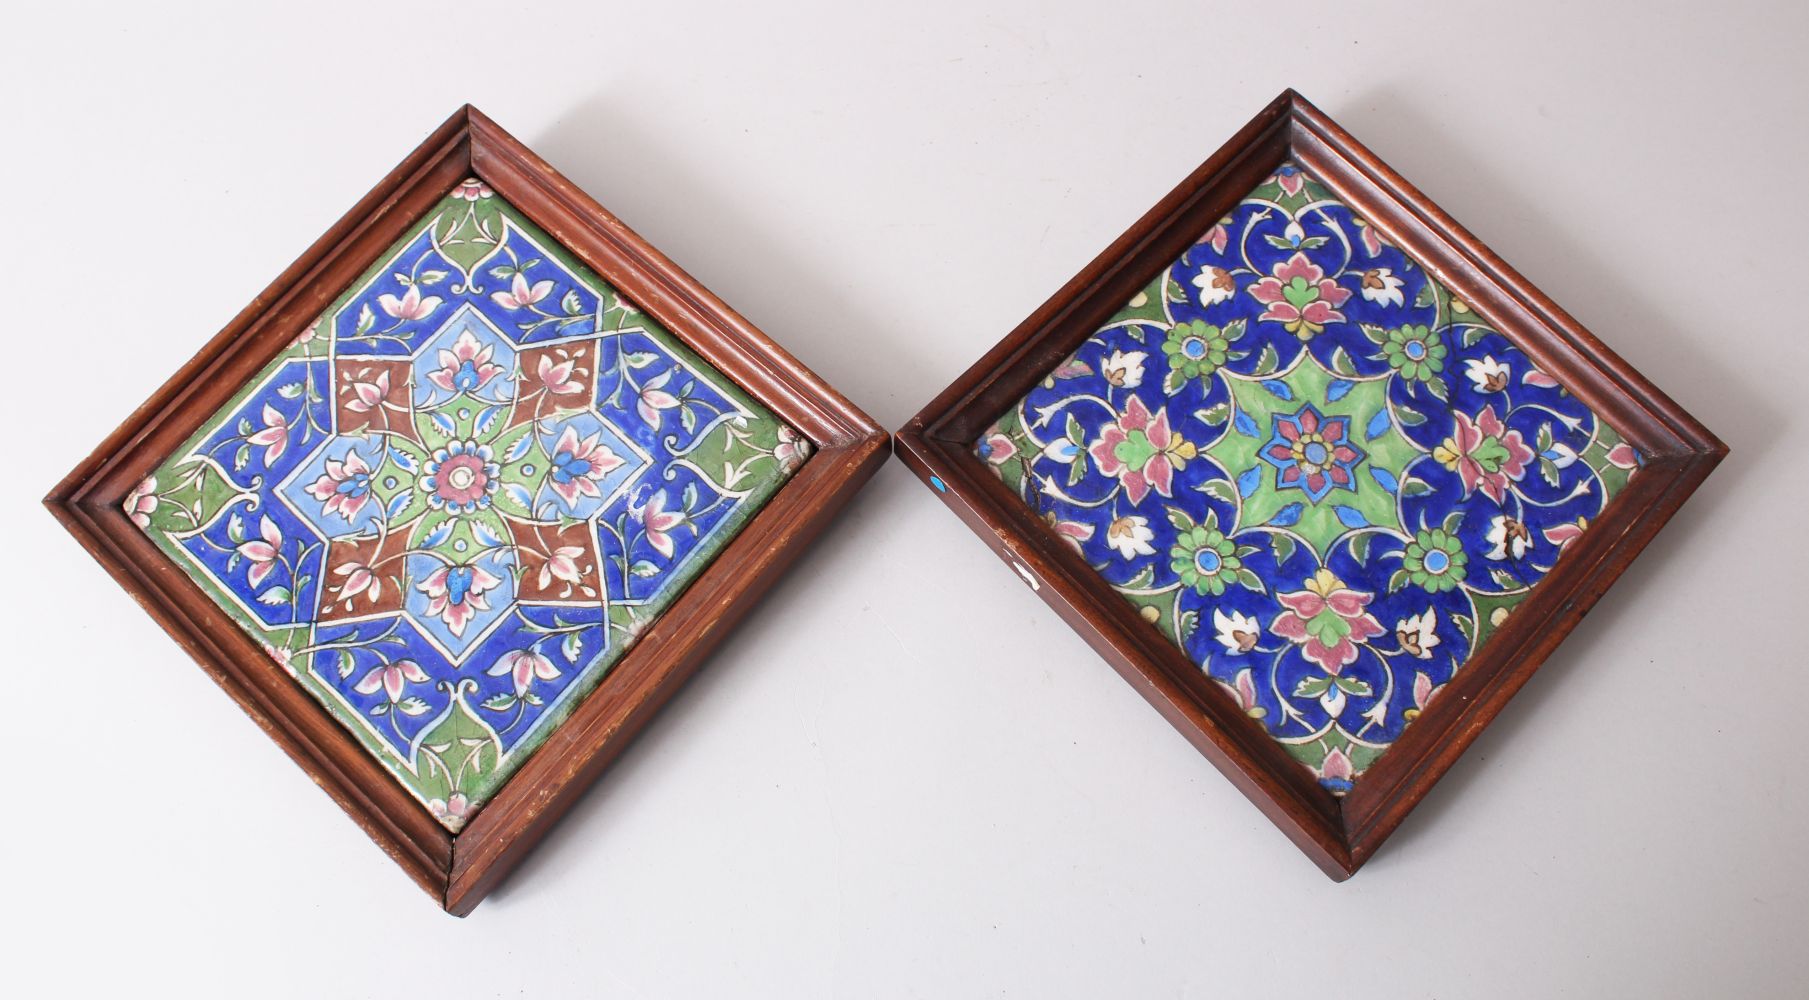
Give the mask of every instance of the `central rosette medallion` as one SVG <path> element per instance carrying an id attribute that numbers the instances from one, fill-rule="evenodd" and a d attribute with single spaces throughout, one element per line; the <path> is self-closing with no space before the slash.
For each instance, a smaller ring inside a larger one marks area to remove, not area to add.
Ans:
<path id="1" fill-rule="evenodd" d="M 1399 529 L 1398 490 L 1408 464 L 1422 455 L 1401 433 L 1388 406 L 1388 377 L 1360 378 L 1340 376 L 1320 366 L 1309 352 L 1301 352 L 1291 369 L 1259 377 L 1245 377 L 1221 368 L 1217 373 L 1231 393 L 1232 418 L 1224 434 L 1202 451 L 1225 470 L 1240 494 L 1236 530 L 1267 528 L 1291 533 L 1322 553 L 1344 533 L 1367 528 Z"/>

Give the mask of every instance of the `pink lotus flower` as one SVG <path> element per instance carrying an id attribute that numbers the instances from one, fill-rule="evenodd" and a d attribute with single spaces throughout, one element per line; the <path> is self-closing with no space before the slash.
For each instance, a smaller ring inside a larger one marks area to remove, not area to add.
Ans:
<path id="1" fill-rule="evenodd" d="M 1268 307 L 1258 319 L 1278 321 L 1301 340 L 1307 340 L 1322 330 L 1327 323 L 1345 320 L 1345 316 L 1336 309 L 1352 294 L 1349 290 L 1340 287 L 1302 252 L 1297 252 L 1286 261 L 1277 264 L 1272 273 L 1249 287 L 1250 294 Z"/>
<path id="2" fill-rule="evenodd" d="M 349 449 L 341 462 L 329 458 L 325 463 L 324 473 L 306 488 L 309 494 L 323 502 L 322 515 L 336 513 L 350 522 L 371 499 L 370 484 L 370 469 L 357 452 Z"/>
<path id="3" fill-rule="evenodd" d="M 123 502 L 122 507 L 132 521 L 142 529 L 148 529 L 151 523 L 150 516 L 157 508 L 159 501 L 155 493 L 157 483 L 154 477 L 147 477 L 131 490 Z"/>
<path id="4" fill-rule="evenodd" d="M 469 799 L 464 793 L 454 792 L 446 800 L 434 799 L 428 802 L 429 811 L 444 825 L 453 832 L 459 831 L 468 820 L 470 805 Z"/>
<path id="5" fill-rule="evenodd" d="M 511 676 L 515 693 L 519 697 L 525 695 L 531 688 L 535 679 L 551 681 L 559 677 L 561 673 L 547 657 L 530 650 L 516 650 L 504 654 L 487 672 L 491 676 Z"/>
<path id="6" fill-rule="evenodd" d="M 1615 446 L 1606 454 L 1606 459 L 1611 465 L 1626 470 L 1636 470 L 1639 465 L 1637 451 L 1623 441 Z"/>
<path id="7" fill-rule="evenodd" d="M 1337 795 L 1342 795 L 1351 789 L 1356 775 L 1353 763 L 1342 749 L 1333 749 L 1326 757 L 1316 773 L 1321 783 Z"/>
<path id="8" fill-rule="evenodd" d="M 1285 194 L 1290 197 L 1299 195 L 1303 189 L 1305 177 L 1295 165 L 1289 163 L 1283 165 L 1271 179 L 1280 186 Z"/>
<path id="9" fill-rule="evenodd" d="M 1196 244 L 1210 245 L 1215 253 L 1223 253 L 1228 243 L 1228 232 L 1223 220 L 1209 229 Z"/>
<path id="10" fill-rule="evenodd" d="M 539 589 L 546 590 L 553 580 L 558 579 L 568 583 L 582 583 L 582 577 L 576 560 L 586 552 L 582 546 L 560 546 L 551 552 L 539 571 L 538 580 Z"/>
<path id="11" fill-rule="evenodd" d="M 375 694 L 380 688 L 389 702 L 394 703 L 400 700 L 407 683 L 424 683 L 430 680 L 429 676 L 415 661 L 404 659 L 380 665 L 368 672 L 355 686 L 356 692 L 367 695 Z"/>
<path id="12" fill-rule="evenodd" d="M 461 636 L 476 612 L 490 610 L 484 594 L 502 583 L 500 579 L 478 566 L 467 564 L 456 566 L 440 566 L 430 573 L 416 588 L 429 596 L 426 614 L 443 620 L 454 636 Z"/>
<path id="13" fill-rule="evenodd" d="M 662 556 L 670 559 L 675 551 L 675 544 L 669 533 L 687 521 L 686 513 L 665 511 L 666 494 L 662 491 L 657 493 L 642 507 L 631 512 L 644 527 L 647 540 Z"/>
<path id="14" fill-rule="evenodd" d="M 601 497 L 597 482 L 625 461 L 607 446 L 600 443 L 600 432 L 580 439 L 574 427 L 568 424 L 563 430 L 553 449 L 552 467 L 548 476 L 548 484 L 569 507 L 575 507 L 581 496 L 595 498 Z"/>
<path id="15" fill-rule="evenodd" d="M 265 447 L 264 463 L 268 468 L 286 451 L 289 434 L 289 427 L 282 414 L 269 404 L 265 404 L 261 412 L 263 426 L 245 439 L 249 445 Z"/>
<path id="16" fill-rule="evenodd" d="M 573 378 L 576 360 L 568 357 L 555 363 L 549 355 L 541 355 L 538 363 L 536 375 L 541 390 L 554 395 L 567 395 L 579 393 L 583 390 L 583 384 Z"/>
<path id="17" fill-rule="evenodd" d="M 1091 525 L 1074 521 L 1061 520 L 1052 512 L 1044 513 L 1044 519 L 1057 536 L 1072 547 L 1077 552 L 1083 551 L 1082 543 L 1092 538 L 1096 529 Z"/>
<path id="18" fill-rule="evenodd" d="M 1430 676 L 1424 672 L 1417 672 L 1412 688 L 1412 695 L 1414 706 L 1403 713 L 1404 720 L 1411 721 L 1421 715 L 1432 698 L 1441 690 L 1444 685 L 1434 685 Z"/>
<path id="19" fill-rule="evenodd" d="M 1562 550 L 1581 536 L 1588 526 L 1587 519 L 1579 517 L 1575 522 L 1567 522 L 1543 529 L 1543 534 L 1547 541 Z"/>
<path id="20" fill-rule="evenodd" d="M 497 375 L 503 373 L 502 367 L 491 362 L 495 346 L 482 344 L 468 329 L 458 336 L 451 350 L 442 349 L 437 353 L 441 367 L 426 376 L 434 385 L 448 392 L 473 392 L 481 388 Z"/>
<path id="21" fill-rule="evenodd" d="M 801 466 L 810 453 L 811 445 L 810 441 L 790 426 L 781 424 L 778 430 L 773 456 L 782 471 L 790 472 Z"/>
<path id="22" fill-rule="evenodd" d="M 235 552 L 251 564 L 248 574 L 248 583 L 254 588 L 260 585 L 277 566 L 283 539 L 280 529 L 267 515 L 260 519 L 260 537 L 245 540 L 236 547 Z"/>
<path id="23" fill-rule="evenodd" d="M 451 197 L 473 202 L 493 195 L 492 189 L 476 178 L 463 180 L 451 193 Z"/>
<path id="24" fill-rule="evenodd" d="M 1233 695 L 1239 708 L 1248 716 L 1260 719 L 1267 714 L 1266 709 L 1260 706 L 1257 699 L 1257 692 L 1252 668 L 1245 668 L 1236 674 L 1232 682 L 1228 684 L 1222 681 L 1217 682 Z"/>
<path id="25" fill-rule="evenodd" d="M 1511 482 L 1523 479 L 1529 461 L 1534 458 L 1534 451 L 1523 439 L 1519 431 L 1506 428 L 1490 405 L 1473 421 L 1462 412 L 1454 412 L 1454 434 L 1433 450 L 1433 457 L 1460 476 L 1466 498 L 1479 488 L 1498 504 L 1503 502 Z"/>
<path id="26" fill-rule="evenodd" d="M 642 419 L 650 426 L 657 427 L 662 422 L 658 411 L 673 408 L 679 405 L 679 399 L 663 389 L 677 369 L 672 368 L 647 382 L 640 390 L 637 405 L 637 409 Z"/>
<path id="27" fill-rule="evenodd" d="M 349 561 L 334 568 L 335 575 L 347 577 L 340 586 L 337 599 L 344 600 L 349 608 L 353 598 L 369 590 L 369 600 L 374 603 L 381 597 L 382 589 L 381 578 L 375 574 L 371 567 L 361 562 Z"/>
<path id="28" fill-rule="evenodd" d="M 379 296 L 378 304 L 385 313 L 395 319 L 406 321 L 424 320 L 434 312 L 443 300 L 437 296 L 423 297 L 417 284 L 411 283 L 406 288 L 401 299 L 388 293 Z"/>
<path id="29" fill-rule="evenodd" d="M 985 436 L 978 449 L 980 456 L 992 464 L 1001 465 L 1017 454 L 1018 448 L 1008 436 L 996 432 Z"/>
<path id="30" fill-rule="evenodd" d="M 1306 589 L 1276 596 L 1286 610 L 1275 618 L 1269 627 L 1273 633 L 1300 646 L 1304 657 L 1334 676 L 1357 659 L 1359 644 L 1384 633 L 1383 626 L 1365 609 L 1374 595 L 1350 589 L 1328 569 L 1322 568 L 1304 584 Z"/>
<path id="31" fill-rule="evenodd" d="M 267 655 L 280 667 L 286 671 L 294 673 L 293 663 L 294 653 L 286 647 L 277 646 L 266 642 L 259 643 Z"/>
<path id="32" fill-rule="evenodd" d="M 1131 503 L 1137 506 L 1151 489 L 1165 497 L 1171 496 L 1173 474 L 1196 455 L 1196 447 L 1171 430 L 1165 409 L 1152 415 L 1139 397 L 1132 395 L 1119 419 L 1103 428 L 1099 439 L 1088 449 L 1103 475 L 1119 478 Z"/>
<path id="33" fill-rule="evenodd" d="M 346 375 L 347 386 L 354 397 L 345 404 L 348 411 L 363 413 L 368 412 L 381 406 L 389 393 L 391 384 L 388 371 L 380 371 L 374 380 L 368 381 Z"/>
<path id="34" fill-rule="evenodd" d="M 523 273 L 517 272 L 513 278 L 510 290 L 492 293 L 492 300 L 503 308 L 513 310 L 529 307 L 544 299 L 552 292 L 554 284 L 551 280 L 544 280 L 530 284 Z"/>

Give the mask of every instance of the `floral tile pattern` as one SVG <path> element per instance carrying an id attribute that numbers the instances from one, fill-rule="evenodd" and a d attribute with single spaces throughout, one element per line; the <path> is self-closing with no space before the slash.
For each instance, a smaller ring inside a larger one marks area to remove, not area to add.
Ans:
<path id="1" fill-rule="evenodd" d="M 980 437 L 975 452 L 1076 551 L 1335 794 L 1345 794 L 1539 583 L 1640 465 L 1640 457 L 1605 423 L 1421 267 L 1291 163 L 1261 184 Z"/>
<path id="2" fill-rule="evenodd" d="M 808 456 L 810 444 L 678 342 L 481 182 L 464 181 L 126 499 L 129 516 L 449 828 L 456 831 L 554 730 L 636 639 Z"/>

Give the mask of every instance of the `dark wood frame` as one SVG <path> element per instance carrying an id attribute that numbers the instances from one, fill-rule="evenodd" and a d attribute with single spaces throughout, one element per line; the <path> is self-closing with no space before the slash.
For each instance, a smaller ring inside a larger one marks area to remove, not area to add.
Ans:
<path id="1" fill-rule="evenodd" d="M 73 535 L 360 826 L 450 913 L 467 915 L 551 827 L 885 460 L 889 437 L 875 422 L 491 120 L 469 105 L 456 112 L 54 488 L 44 502 Z M 814 453 L 615 666 L 603 682 L 458 834 L 447 832 L 317 701 L 291 679 L 125 516 L 123 497 L 460 181 L 474 174 L 714 366 L 814 443 Z"/>
<path id="2" fill-rule="evenodd" d="M 1285 92 L 896 434 L 901 457 L 1082 636 L 1334 880 L 1343 880 L 1366 862 L 1727 452 L 1724 444 L 1319 110 L 1291 90 Z M 1613 426 L 1645 457 L 1645 464 L 1534 593 L 1341 800 L 1325 790 L 1176 647 L 1140 620 L 1135 611 L 972 454 L 977 436 L 1243 197 L 1290 158 L 1462 297 Z"/>

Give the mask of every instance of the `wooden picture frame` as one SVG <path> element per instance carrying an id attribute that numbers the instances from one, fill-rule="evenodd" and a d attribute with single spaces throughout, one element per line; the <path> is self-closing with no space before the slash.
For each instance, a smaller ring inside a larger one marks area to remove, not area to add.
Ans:
<path id="1" fill-rule="evenodd" d="M 1727 452 L 1719 440 L 1318 109 L 1288 90 L 895 434 L 901 458 L 1071 626 L 1334 880 L 1344 880 L 1367 861 Z M 1538 586 L 1345 796 L 1335 798 L 1240 709 L 1228 692 L 1156 630 L 975 455 L 976 440 L 1101 326 L 1254 189 L 1291 160 L 1475 309 L 1584 403 L 1613 425 L 1644 459 L 1638 472 Z"/>
<path id="2" fill-rule="evenodd" d="M 466 105 L 444 123 L 55 487 L 44 502 L 73 535 L 329 795 L 446 911 L 466 915 L 540 839 L 829 522 L 887 456 L 888 436 L 875 422 L 481 112 Z M 282 352 L 319 313 L 435 204 L 469 177 L 478 178 L 762 405 L 809 440 L 813 454 L 765 503 L 558 727 L 558 737 L 536 751 L 456 835 L 440 824 L 314 699 L 296 683 L 132 523 L 120 506 L 130 490 L 256 372 Z"/>

